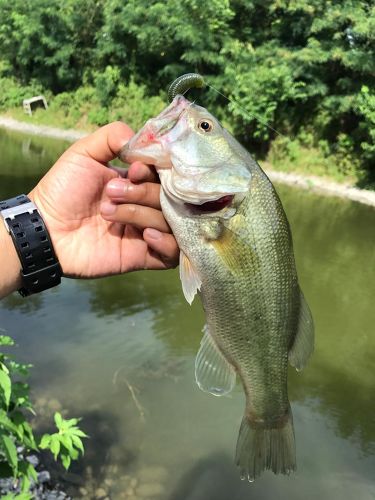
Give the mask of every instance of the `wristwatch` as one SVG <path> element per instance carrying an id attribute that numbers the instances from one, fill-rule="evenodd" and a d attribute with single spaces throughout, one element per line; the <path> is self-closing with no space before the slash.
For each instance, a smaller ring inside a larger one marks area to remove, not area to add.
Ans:
<path id="1" fill-rule="evenodd" d="M 17 291 L 24 297 L 51 288 L 61 283 L 62 270 L 54 250 L 51 239 L 44 222 L 35 204 L 25 195 L 21 195 L 4 201 L 0 201 L 0 215 L 3 219 L 6 229 L 11 236 L 21 263 L 22 288 Z"/>

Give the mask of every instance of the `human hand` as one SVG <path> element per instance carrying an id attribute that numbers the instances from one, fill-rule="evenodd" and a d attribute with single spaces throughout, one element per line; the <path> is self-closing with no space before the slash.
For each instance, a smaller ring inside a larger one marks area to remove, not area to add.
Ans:
<path id="1" fill-rule="evenodd" d="M 129 170 L 129 180 L 120 179 L 117 171 L 107 167 L 107 163 L 117 157 L 120 150 L 133 134 L 128 126 L 120 122 L 115 122 L 101 128 L 94 133 L 72 145 L 60 158 L 29 195 L 40 211 L 48 228 L 55 250 L 65 276 L 91 278 L 126 272 L 139 269 L 165 269 L 177 265 L 178 251 L 177 245 L 162 215 L 158 199 L 160 186 L 154 183 L 155 179 L 151 169 L 139 163 L 133 164 Z M 123 196 L 113 196 L 120 192 L 113 187 L 120 182 L 133 187 Z M 118 202 L 132 203 L 115 207 Z M 115 209 L 112 214 L 108 214 L 109 206 Z"/>

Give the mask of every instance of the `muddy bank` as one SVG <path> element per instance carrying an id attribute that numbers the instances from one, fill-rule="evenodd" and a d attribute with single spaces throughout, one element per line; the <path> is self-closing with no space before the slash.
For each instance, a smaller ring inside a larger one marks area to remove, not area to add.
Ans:
<path id="1" fill-rule="evenodd" d="M 263 166 L 271 180 L 277 182 L 304 189 L 312 190 L 327 195 L 345 198 L 375 207 L 375 191 L 364 190 L 349 185 L 341 184 L 320 177 L 275 171 L 267 165 Z M 0 116 L 0 127 L 6 128 L 29 134 L 41 135 L 71 141 L 77 140 L 89 134 L 87 132 L 72 130 L 65 130 L 53 127 L 32 124 L 15 120 L 11 118 Z"/>

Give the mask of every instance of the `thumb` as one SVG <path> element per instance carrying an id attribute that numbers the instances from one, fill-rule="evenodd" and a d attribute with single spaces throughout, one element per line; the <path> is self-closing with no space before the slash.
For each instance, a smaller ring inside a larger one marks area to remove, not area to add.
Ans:
<path id="1" fill-rule="evenodd" d="M 72 152 L 81 155 L 86 156 L 104 164 L 116 158 L 120 150 L 129 140 L 134 134 L 131 128 L 123 122 L 117 121 L 104 126 L 88 136 L 81 139 L 75 143 L 67 150 L 65 154 L 72 153 Z"/>

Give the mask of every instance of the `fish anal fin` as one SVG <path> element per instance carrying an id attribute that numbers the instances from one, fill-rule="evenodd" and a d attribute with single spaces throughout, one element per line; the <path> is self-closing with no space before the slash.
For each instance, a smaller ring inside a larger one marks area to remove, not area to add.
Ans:
<path id="1" fill-rule="evenodd" d="M 314 349 L 314 325 L 310 309 L 301 291 L 300 292 L 300 306 L 297 331 L 293 344 L 289 352 L 288 356 L 290 364 L 298 371 L 302 370 L 304 368 Z"/>
<path id="2" fill-rule="evenodd" d="M 204 327 L 204 333 L 195 363 L 195 373 L 196 381 L 200 389 L 216 396 L 222 396 L 230 393 L 235 385 L 236 379 L 236 372 L 233 366 L 228 362 L 220 351 L 209 332 L 207 327 Z"/>
<path id="3" fill-rule="evenodd" d="M 196 294 L 200 289 L 202 283 L 200 278 L 196 270 L 188 258 L 182 250 L 180 252 L 180 264 L 179 269 L 181 282 L 184 295 L 188 303 L 191 305 Z"/>

